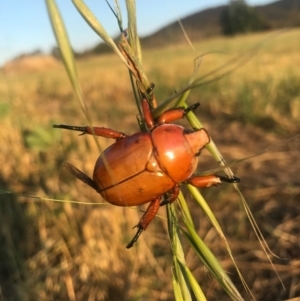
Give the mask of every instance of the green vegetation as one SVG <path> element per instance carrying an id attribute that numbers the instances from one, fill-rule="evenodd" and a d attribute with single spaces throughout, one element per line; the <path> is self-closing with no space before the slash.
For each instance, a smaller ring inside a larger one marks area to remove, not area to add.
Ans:
<path id="1" fill-rule="evenodd" d="M 231 0 L 228 6 L 223 9 L 221 16 L 221 24 L 223 31 L 224 35 L 233 35 L 241 33 L 246 33 L 253 32 L 265 29 L 263 22 L 258 14 L 254 8 L 248 6 L 244 0 Z"/>
<path id="2" fill-rule="evenodd" d="M 133 236 L 132 221 L 139 220 L 140 212 L 135 209 L 115 207 L 105 203 L 100 196 L 69 175 L 60 165 L 67 160 L 90 175 L 99 152 L 93 138 L 55 130 L 50 127 L 53 122 L 86 126 L 87 121 L 76 102 L 63 67 L 26 74 L 0 75 L 1 146 L 0 150 L 1 168 L 0 183 L 2 191 L 0 204 L 0 251 L 0 286 L 5 300 L 122 300 L 169 300 L 174 300 L 172 284 L 171 256 L 165 210 L 161 207 L 160 214 L 141 237 L 138 245 L 129 251 L 125 249 L 126 242 Z M 234 63 L 238 68 L 228 76 L 193 90 L 188 103 L 200 102 L 201 106 L 197 113 L 226 158 L 237 159 L 253 155 L 269 147 L 274 151 L 233 167 L 237 175 L 242 178 L 241 188 L 247 199 L 270 247 L 281 259 L 273 259 L 286 288 L 285 292 L 263 253 L 239 205 L 239 198 L 230 186 L 224 186 L 203 191 L 220 223 L 224 226 L 224 231 L 247 283 L 258 300 L 288 299 L 298 296 L 299 263 L 298 240 L 300 214 L 298 205 L 299 193 L 299 142 L 292 140 L 290 144 L 280 142 L 298 133 L 300 108 L 299 29 L 276 34 L 259 34 L 207 40 L 194 45 L 199 53 L 211 53 L 203 57 L 198 74 L 201 76 L 235 58 Z M 94 124 L 119 129 L 129 134 L 138 130 L 135 107 L 126 69 L 114 55 L 106 55 L 77 61 L 78 71 L 88 109 Z M 185 86 L 192 73 L 195 54 L 187 46 L 180 45 L 161 49 L 149 50 L 144 53 L 144 66 L 150 80 L 156 84 L 155 94 L 159 102 Z M 248 298 L 220 239 L 203 213 L 192 200 L 188 199 L 196 230 L 217 257 L 243 295 Z M 224 294 L 215 280 L 208 278 L 199 260 L 189 245 L 184 245 L 187 263 L 202 288 L 208 300 L 224 299 Z M 207 152 L 203 150 L 199 172 L 217 167 L 208 157 Z M 98 138 L 101 148 L 107 147 L 112 141 Z M 254 55 L 254 46 L 261 41 L 265 41 Z M 243 54 L 249 61 L 243 66 Z M 71 204 L 69 200 L 87 203 Z M 214 73 L 209 79 L 216 77 L 220 73 Z M 194 277 L 187 270 L 186 277 Z"/>

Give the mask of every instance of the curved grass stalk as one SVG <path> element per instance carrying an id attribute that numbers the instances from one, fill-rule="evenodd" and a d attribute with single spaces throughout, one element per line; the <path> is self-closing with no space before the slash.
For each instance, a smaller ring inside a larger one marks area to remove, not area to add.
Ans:
<path id="1" fill-rule="evenodd" d="M 176 300 L 192 301 L 192 299 L 189 288 L 189 286 L 179 266 L 179 262 L 184 266 L 186 266 L 185 262 L 185 258 L 182 245 L 181 243 L 179 225 L 176 213 L 175 204 L 170 204 L 172 205 L 167 205 L 168 229 L 170 241 L 173 257 L 173 283 L 176 282 L 176 289 L 174 292 Z M 173 286 L 174 288 L 174 283 Z"/>

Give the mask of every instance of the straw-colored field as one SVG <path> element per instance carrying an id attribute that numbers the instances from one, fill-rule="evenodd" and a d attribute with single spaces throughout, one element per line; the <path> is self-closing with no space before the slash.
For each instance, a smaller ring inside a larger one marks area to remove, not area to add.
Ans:
<path id="1" fill-rule="evenodd" d="M 131 229 L 138 221 L 141 214 L 137 209 L 115 207 L 104 202 L 100 196 L 68 174 L 62 166 L 62 162 L 71 162 L 90 176 L 99 153 L 94 138 L 51 128 L 54 123 L 86 125 L 86 121 L 75 99 L 63 66 L 53 67 L 37 71 L 0 74 L 0 114 L 1 136 L 0 158 L 1 166 L 0 187 L 3 192 L 0 198 L 0 300 L 27 300 L 174 300 L 171 279 L 171 254 L 166 229 L 165 208 L 161 208 L 158 216 L 141 237 L 138 244 L 128 251 L 125 247 L 136 231 Z M 300 29 L 275 34 L 268 33 L 230 38 L 217 38 L 196 44 L 197 54 L 185 45 L 173 45 L 168 48 L 145 51 L 143 64 L 149 79 L 156 84 L 155 93 L 159 102 L 185 86 L 193 72 L 193 58 L 204 53 L 198 75 L 202 76 L 234 58 L 233 64 L 239 68 L 220 80 L 197 88 L 192 93 L 188 103 L 201 102 L 197 113 L 225 158 L 229 161 L 246 157 L 269 150 L 262 155 L 233 166 L 233 170 L 242 180 L 240 186 L 270 248 L 278 257 L 271 257 L 284 285 L 284 289 L 262 250 L 242 208 L 239 197 L 228 184 L 203 191 L 224 230 L 242 273 L 257 300 L 285 300 L 300 297 L 300 249 L 299 244 L 300 222 L 300 185 L 299 140 L 296 136 L 300 127 Z M 135 107 L 127 70 L 113 54 L 78 61 L 78 70 L 87 105 L 95 125 L 113 128 L 130 134 L 138 130 Z M 187 196 L 199 234 L 213 251 L 244 296 L 248 299 L 222 242 L 193 200 Z M 186 246 L 187 263 L 200 282 L 208 300 L 227 300 L 216 283 L 206 272 L 191 250 Z M 208 170 L 217 166 L 204 150 L 199 171 Z M 106 148 L 112 141 L 98 138 L 101 148 Z M 219 76 L 223 71 L 211 74 L 209 79 Z M 68 200 L 89 204 L 69 204 Z"/>

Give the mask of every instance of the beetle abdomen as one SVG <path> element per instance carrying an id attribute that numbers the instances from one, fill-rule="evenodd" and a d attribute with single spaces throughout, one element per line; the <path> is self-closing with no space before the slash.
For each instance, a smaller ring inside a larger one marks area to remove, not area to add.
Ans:
<path id="1" fill-rule="evenodd" d="M 175 184 L 159 167 L 153 154 L 153 147 L 150 135 L 147 133 L 136 133 L 117 142 L 104 151 L 98 159 L 95 166 L 93 179 L 97 186 L 100 194 L 110 203 L 121 206 L 132 206 L 146 203 L 156 198 L 171 189 Z"/>
<path id="2" fill-rule="evenodd" d="M 151 201 L 155 199 L 171 189 L 172 189 L 175 184 L 169 177 L 165 176 L 161 177 L 154 173 L 151 173 L 146 170 L 138 174 L 134 177 L 127 179 L 123 182 L 111 187 L 101 191 L 100 192 L 104 199 L 111 203 L 115 205 L 124 206 L 131 206 L 140 205 Z"/>

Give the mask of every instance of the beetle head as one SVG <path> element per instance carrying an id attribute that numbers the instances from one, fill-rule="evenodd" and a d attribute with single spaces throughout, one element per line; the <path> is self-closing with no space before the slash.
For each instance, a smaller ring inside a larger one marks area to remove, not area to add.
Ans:
<path id="1" fill-rule="evenodd" d="M 199 156 L 200 154 L 201 149 L 207 144 L 210 142 L 210 138 L 207 132 L 204 128 L 201 129 L 193 131 L 185 130 L 184 134 L 186 139 L 188 142 L 191 148 L 193 153 L 195 156 Z"/>

